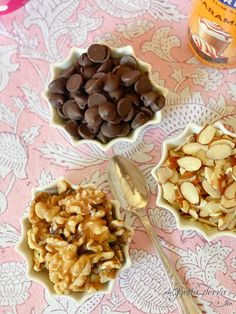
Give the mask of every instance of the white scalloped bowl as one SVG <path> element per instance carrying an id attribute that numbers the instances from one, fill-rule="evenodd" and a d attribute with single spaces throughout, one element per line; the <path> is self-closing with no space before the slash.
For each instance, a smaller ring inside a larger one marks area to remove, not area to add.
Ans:
<path id="1" fill-rule="evenodd" d="M 161 121 L 161 111 L 155 112 L 153 118 L 144 124 L 133 131 L 127 136 L 123 137 L 118 137 L 111 140 L 108 143 L 104 144 L 96 140 L 83 139 L 79 140 L 73 137 L 66 132 L 64 128 L 64 121 L 58 115 L 56 110 L 50 103 L 48 97 L 49 93 L 48 88 L 42 94 L 49 106 L 51 114 L 50 123 L 51 126 L 64 130 L 71 140 L 72 144 L 76 146 L 85 143 L 97 144 L 103 151 L 105 151 L 115 144 L 122 141 L 135 142 L 140 132 L 149 125 L 156 124 Z M 132 46 L 127 46 L 119 48 L 114 48 L 104 44 L 111 49 L 111 57 L 121 57 L 127 55 L 133 56 L 136 59 L 139 69 L 144 72 L 148 72 L 148 76 L 153 86 L 153 88 L 165 97 L 168 95 L 168 90 L 165 88 L 160 86 L 153 81 L 151 73 L 152 68 L 151 64 L 145 62 L 138 58 L 134 53 Z M 61 62 L 57 63 L 51 65 L 51 76 L 50 81 L 56 79 L 60 70 L 68 67 L 72 64 L 76 62 L 83 52 L 87 52 L 87 49 L 76 48 L 72 48 L 68 57 Z"/>
<path id="2" fill-rule="evenodd" d="M 174 208 L 170 203 L 163 198 L 163 191 L 162 186 L 158 183 L 156 173 L 159 168 L 163 165 L 167 158 L 169 149 L 176 147 L 182 143 L 190 134 L 196 134 L 200 132 L 204 128 L 190 122 L 181 134 L 176 137 L 171 138 L 164 141 L 162 147 L 162 154 L 161 158 L 159 162 L 152 170 L 152 175 L 155 179 L 157 183 L 158 187 L 158 193 L 156 202 L 157 206 L 167 209 L 175 216 L 177 227 L 182 230 L 194 230 L 200 233 L 204 236 L 206 240 L 210 241 L 218 237 L 227 236 L 236 237 L 236 232 L 232 231 L 219 231 L 216 227 L 205 224 L 196 220 L 190 216 L 188 217 L 181 215 L 178 209 Z M 236 134 L 232 133 L 225 129 L 222 123 L 216 122 L 213 126 L 221 130 L 224 134 L 229 135 L 236 138 Z"/>
<path id="3" fill-rule="evenodd" d="M 16 247 L 16 251 L 21 254 L 24 258 L 27 264 L 27 275 L 30 280 L 36 281 L 42 284 L 47 290 L 51 297 L 67 296 L 75 301 L 80 304 L 89 299 L 92 295 L 97 294 L 107 294 L 111 293 L 114 284 L 116 279 L 120 275 L 118 274 L 131 266 L 131 260 L 129 254 L 129 246 L 131 239 L 133 235 L 133 229 L 127 226 L 126 227 L 131 233 L 131 237 L 129 243 L 123 247 L 123 251 L 125 258 L 125 263 L 117 273 L 116 278 L 110 281 L 105 284 L 103 289 L 97 292 L 90 293 L 82 292 L 74 292 L 67 295 L 63 294 L 58 294 L 54 291 L 53 284 L 50 280 L 48 272 L 45 268 L 41 272 L 36 272 L 33 267 L 33 250 L 28 246 L 28 242 L 27 233 L 32 226 L 29 221 L 27 215 L 21 219 L 21 236 L 19 241 Z M 33 199 L 38 191 L 44 191 L 49 193 L 53 193 L 57 192 L 57 181 L 65 178 L 61 177 L 44 187 L 39 187 L 32 189 L 32 195 Z M 115 217 L 120 220 L 120 213 L 119 209 L 120 207 L 119 202 L 112 200 L 113 205 L 115 210 Z M 74 190 L 77 186 L 71 184 L 71 185 Z M 85 185 L 88 186 L 95 186 L 93 185 Z"/>

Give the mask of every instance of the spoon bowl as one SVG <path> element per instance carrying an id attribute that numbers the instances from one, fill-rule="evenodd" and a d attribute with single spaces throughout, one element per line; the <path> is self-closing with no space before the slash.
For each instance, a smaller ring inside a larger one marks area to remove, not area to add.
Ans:
<path id="1" fill-rule="evenodd" d="M 145 178 L 142 172 L 128 159 L 124 157 L 119 155 L 115 155 L 109 162 L 108 171 L 108 180 L 113 196 L 119 201 L 121 205 L 125 210 L 137 212 L 140 209 L 144 208 L 148 204 L 149 196 L 149 189 Z"/>

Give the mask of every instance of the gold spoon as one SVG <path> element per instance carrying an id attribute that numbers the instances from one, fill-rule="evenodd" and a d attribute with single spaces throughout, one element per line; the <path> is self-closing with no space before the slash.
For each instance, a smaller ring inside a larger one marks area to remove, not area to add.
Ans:
<path id="1" fill-rule="evenodd" d="M 180 313 L 187 314 L 200 314 L 202 313 L 193 299 L 191 295 L 183 283 L 177 272 L 168 259 L 168 258 L 162 249 L 158 239 L 153 230 L 145 211 L 145 208 L 148 203 L 149 197 L 149 190 L 144 176 L 137 166 L 133 164 L 130 160 L 120 155 L 116 155 L 110 160 L 108 168 L 108 181 L 113 195 L 120 203 L 121 207 L 138 215 L 142 222 L 151 240 L 156 252 L 160 259 L 170 285 L 174 289 L 181 292 L 176 294 L 176 300 Z"/>

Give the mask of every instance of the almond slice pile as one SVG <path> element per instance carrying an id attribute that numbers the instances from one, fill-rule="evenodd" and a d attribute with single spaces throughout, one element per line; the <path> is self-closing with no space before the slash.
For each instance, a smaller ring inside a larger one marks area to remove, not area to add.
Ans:
<path id="1" fill-rule="evenodd" d="M 214 226 L 221 230 L 236 230 L 236 138 L 226 135 L 220 130 L 208 124 L 199 134 L 191 135 L 180 145 L 169 150 L 169 155 L 162 167 L 157 170 L 157 179 L 163 190 L 163 197 L 175 208 L 181 211 L 183 215 L 187 215 L 208 225 Z"/>

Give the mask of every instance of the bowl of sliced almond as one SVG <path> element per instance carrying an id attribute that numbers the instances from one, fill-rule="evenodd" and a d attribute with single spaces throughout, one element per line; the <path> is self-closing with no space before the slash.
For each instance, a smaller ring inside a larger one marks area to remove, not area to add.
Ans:
<path id="1" fill-rule="evenodd" d="M 191 123 L 185 129 L 182 134 L 177 137 L 165 140 L 162 149 L 162 157 L 157 166 L 153 169 L 152 173 L 158 185 L 159 189 L 157 200 L 157 205 L 171 211 L 174 215 L 179 229 L 190 229 L 198 231 L 203 234 L 207 240 L 211 240 L 217 237 L 226 235 L 236 237 L 236 134 L 229 132 L 219 121 L 213 125 L 208 125 L 201 127 Z"/>

